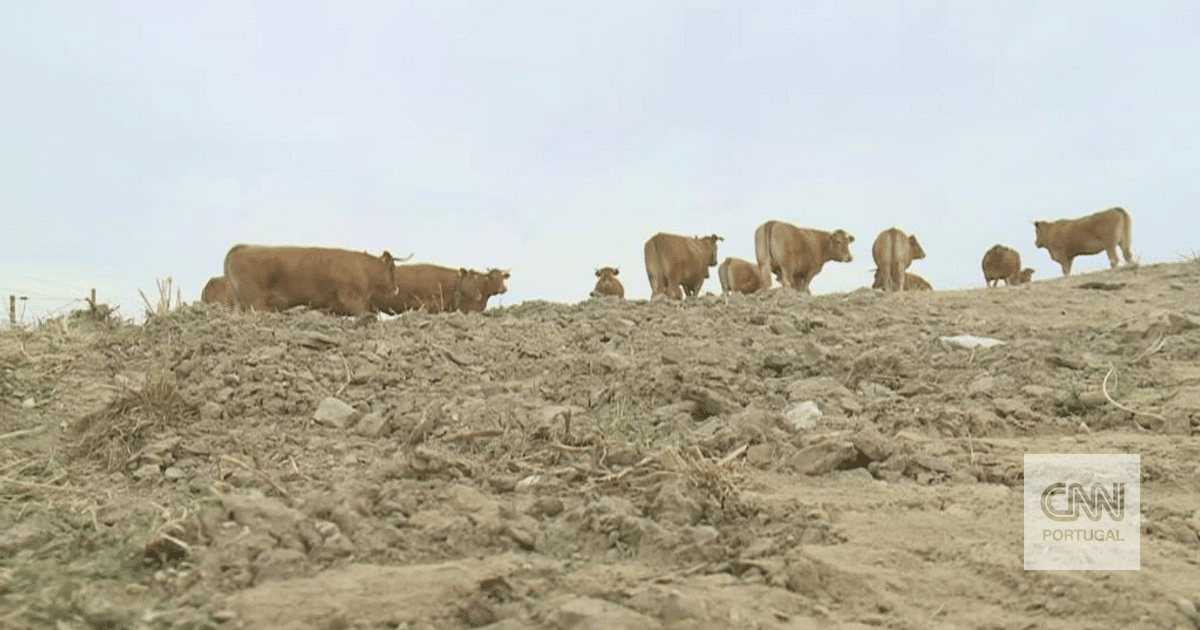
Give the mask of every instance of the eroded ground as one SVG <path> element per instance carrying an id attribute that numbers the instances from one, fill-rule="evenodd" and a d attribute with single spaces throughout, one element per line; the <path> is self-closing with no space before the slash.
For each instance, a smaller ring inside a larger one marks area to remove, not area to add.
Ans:
<path id="1" fill-rule="evenodd" d="M 682 304 L 594 300 L 575 305 L 527 304 L 470 316 L 418 314 L 368 324 L 306 312 L 246 317 L 197 304 L 135 328 L 72 317 L 0 336 L 0 627 L 27 628 L 868 628 L 1197 628 L 1200 587 L 1200 306 L 1200 265 L 1190 261 L 1041 281 L 1019 288 L 888 295 L 867 291 L 811 297 L 780 291 L 764 296 L 705 297 Z M 1025 572 L 1022 567 L 1022 457 L 1026 452 L 1140 453 L 1142 457 L 1142 570 L 1126 572 Z M 965 350 L 938 340 L 964 334 L 1006 341 L 992 348 Z"/>

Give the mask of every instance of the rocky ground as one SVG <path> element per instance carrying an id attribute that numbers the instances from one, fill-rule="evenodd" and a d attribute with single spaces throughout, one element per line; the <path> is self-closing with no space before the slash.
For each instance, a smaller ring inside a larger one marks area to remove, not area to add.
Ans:
<path id="1" fill-rule="evenodd" d="M 354 321 L 303 311 L 241 316 L 198 303 L 134 326 L 83 313 L 0 335 L 0 628 L 500 628 L 1198 628 L 1200 595 L 1200 263 L 1188 261 L 1039 281 L 1025 287 L 892 295 L 865 290 L 813 297 L 782 291 L 756 296 L 704 297 L 683 303 L 595 300 L 573 305 L 529 303 L 467 316 L 412 313 L 384 321 Z M 1141 571 L 1025 572 L 1022 557 L 1022 455 L 1053 452 L 1142 454 Z M 962 334 L 1006 343 L 970 351 L 940 339 Z"/>

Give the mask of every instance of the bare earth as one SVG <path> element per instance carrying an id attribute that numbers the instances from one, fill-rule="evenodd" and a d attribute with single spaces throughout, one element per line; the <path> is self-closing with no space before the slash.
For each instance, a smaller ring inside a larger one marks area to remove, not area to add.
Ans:
<path id="1" fill-rule="evenodd" d="M 1191 261 L 1038 281 L 1024 287 L 893 295 L 867 291 L 811 297 L 780 290 L 764 296 L 704 297 L 681 304 L 603 299 L 573 305 L 527 304 L 470 316 L 413 314 L 366 324 L 305 311 L 250 317 L 196 304 L 138 326 L 108 324 L 80 315 L 0 334 L 0 628 L 27 628 L 578 628 L 1200 628 L 1200 316 L 1200 264 Z M 1140 571 L 1027 572 L 1022 569 L 1022 455 L 1055 452 L 1141 454 L 1143 520 Z M 1007 343 L 973 351 L 942 344 L 938 337 L 967 334 Z M 313 414 L 327 397 L 354 407 L 346 413 Z M 819 419 L 792 405 L 815 401 Z"/>

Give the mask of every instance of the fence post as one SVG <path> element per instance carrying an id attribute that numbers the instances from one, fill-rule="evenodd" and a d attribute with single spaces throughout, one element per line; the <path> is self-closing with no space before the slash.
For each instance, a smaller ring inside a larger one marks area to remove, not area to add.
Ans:
<path id="1" fill-rule="evenodd" d="M 15 327 L 16 324 L 16 295 L 10 295 L 10 309 L 9 307 L 10 324 Z"/>

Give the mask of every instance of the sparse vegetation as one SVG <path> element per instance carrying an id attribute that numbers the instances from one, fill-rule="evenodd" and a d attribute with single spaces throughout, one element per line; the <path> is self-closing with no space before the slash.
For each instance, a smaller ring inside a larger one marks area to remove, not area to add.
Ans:
<path id="1" fill-rule="evenodd" d="M 145 313 L 147 318 L 168 316 L 172 311 L 181 307 L 183 303 L 181 289 L 176 286 L 174 304 L 172 304 L 172 277 L 168 275 L 165 279 L 156 279 L 158 290 L 158 302 L 152 303 L 140 288 L 139 293 L 145 302 Z"/>
<path id="2" fill-rule="evenodd" d="M 151 371 L 140 388 L 130 387 L 119 393 L 118 397 L 105 407 L 84 416 L 73 429 L 76 437 L 71 449 L 75 455 L 99 457 L 109 470 L 116 470 L 122 467 L 130 457 L 144 445 L 148 437 L 170 426 L 176 426 L 196 413 L 196 407 L 180 394 L 174 374 L 160 366 Z"/>

